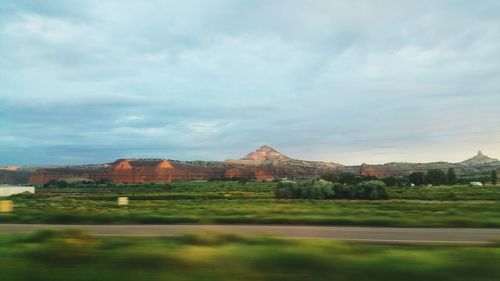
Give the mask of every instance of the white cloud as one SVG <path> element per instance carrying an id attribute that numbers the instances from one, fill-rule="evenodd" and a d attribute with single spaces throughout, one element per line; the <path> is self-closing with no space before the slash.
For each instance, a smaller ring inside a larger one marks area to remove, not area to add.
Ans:
<path id="1" fill-rule="evenodd" d="M 63 20 L 59 19 L 46 17 L 35 14 L 21 14 L 15 21 L 7 23 L 3 28 L 3 32 L 11 36 L 30 38 L 45 41 L 51 43 L 66 43 L 82 35 L 82 33 L 87 33 L 88 29 L 86 27 Z"/>
<path id="2" fill-rule="evenodd" d="M 219 132 L 219 124 L 216 122 L 208 122 L 204 121 L 206 122 L 198 122 L 190 123 L 186 126 L 193 132 L 199 134 L 213 134 Z"/>
<path id="3" fill-rule="evenodd" d="M 120 123 L 125 123 L 137 121 L 141 121 L 145 119 L 145 117 L 141 115 L 129 115 L 127 116 L 123 116 L 117 119 L 117 122 Z"/>

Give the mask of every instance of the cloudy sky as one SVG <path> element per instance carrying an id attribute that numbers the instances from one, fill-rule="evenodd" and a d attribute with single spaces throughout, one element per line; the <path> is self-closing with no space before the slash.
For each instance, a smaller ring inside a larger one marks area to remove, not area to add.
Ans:
<path id="1" fill-rule="evenodd" d="M 378 163 L 393 161 L 461 161 L 480 150 L 493 157 L 500 157 L 500 0 L 404 1 L 343 0 L 285 1 L 238 1 L 234 0 L 186 1 L 42 1 L 2 0 L 0 4 L 0 165 L 43 164 L 72 164 L 106 162 L 122 157 L 221 160 L 240 157 L 263 144 L 268 144 L 292 157 L 303 159 L 333 161 L 347 164 Z"/>

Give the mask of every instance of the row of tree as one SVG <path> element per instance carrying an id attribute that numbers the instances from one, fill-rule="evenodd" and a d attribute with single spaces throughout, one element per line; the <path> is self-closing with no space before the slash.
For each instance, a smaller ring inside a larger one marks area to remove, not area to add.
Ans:
<path id="1" fill-rule="evenodd" d="M 417 186 L 426 185 L 444 185 L 467 184 L 471 182 L 480 182 L 484 183 L 489 182 L 496 184 L 498 180 L 496 170 L 493 170 L 490 174 L 462 176 L 458 177 L 454 168 L 449 168 L 446 174 L 443 170 L 437 169 L 430 169 L 426 172 L 414 172 L 406 176 L 391 176 L 379 179 L 382 181 L 389 187 L 400 186 L 408 186 L 412 184 Z M 377 178 L 373 176 L 362 176 L 347 172 L 345 173 L 331 173 L 320 176 L 321 178 L 327 181 L 337 183 L 351 185 L 357 184 L 368 181 L 377 180 Z"/>
<path id="2" fill-rule="evenodd" d="M 408 176 L 409 182 L 415 185 L 445 185 L 468 184 L 471 182 L 478 182 L 485 183 L 490 182 L 493 184 L 497 184 L 497 175 L 496 170 L 493 170 L 490 175 L 485 174 L 481 175 L 465 176 L 458 177 L 454 169 L 450 167 L 446 173 L 441 170 L 437 169 L 431 169 L 426 172 L 428 173 L 418 172 L 413 172 Z"/>
<path id="3" fill-rule="evenodd" d="M 352 185 L 338 183 L 334 183 L 322 179 L 318 180 L 296 183 L 298 182 L 286 181 L 279 182 L 275 192 L 275 197 L 278 199 L 352 199 L 373 200 L 388 199 L 388 194 L 386 190 L 386 185 L 381 181 L 367 181 Z"/>

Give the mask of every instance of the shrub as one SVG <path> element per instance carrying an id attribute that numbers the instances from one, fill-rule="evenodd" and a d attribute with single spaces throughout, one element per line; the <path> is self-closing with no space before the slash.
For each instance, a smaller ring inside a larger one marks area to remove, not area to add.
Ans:
<path id="1" fill-rule="evenodd" d="M 354 186 L 355 189 L 356 199 L 366 199 L 373 200 L 384 199 L 388 199 L 388 194 L 386 190 L 386 186 L 384 182 L 375 180 L 364 182 L 363 182 Z"/>
<path id="2" fill-rule="evenodd" d="M 447 174 L 447 180 L 449 185 L 455 185 L 457 182 L 457 176 L 455 171 L 454 168 L 449 168 Z"/>
<path id="3" fill-rule="evenodd" d="M 385 186 L 392 187 L 393 187 L 397 185 L 398 184 L 398 180 L 393 176 L 388 176 L 390 177 L 386 177 L 381 180 L 387 185 Z"/>
<path id="4" fill-rule="evenodd" d="M 463 176 L 458 179 L 458 183 L 461 184 L 468 184 L 471 182 L 482 182 L 483 184 L 491 181 L 491 176 L 489 175 L 476 175 L 472 176 Z"/>
<path id="5" fill-rule="evenodd" d="M 287 199 L 298 198 L 298 193 L 299 191 L 297 183 L 292 181 L 282 181 L 284 182 L 279 182 L 275 191 L 275 197 L 278 198 Z"/>
<path id="6" fill-rule="evenodd" d="M 339 176 L 339 183 L 346 184 L 352 184 L 354 183 L 356 179 L 356 175 L 353 174 L 348 172 L 344 172 L 346 173 L 341 173 Z"/>
<path id="7" fill-rule="evenodd" d="M 68 187 L 68 183 L 67 182 L 63 180 L 58 180 L 52 179 L 47 182 L 47 183 L 43 185 L 43 187 L 50 188 L 64 188 Z"/>
<path id="8" fill-rule="evenodd" d="M 339 176 L 337 174 L 333 173 L 328 173 L 323 175 L 322 174 L 321 179 L 331 182 L 338 182 L 339 178 Z"/>
<path id="9" fill-rule="evenodd" d="M 275 192 L 275 198 L 280 199 L 361 199 L 370 200 L 387 199 L 388 195 L 386 191 L 386 187 L 385 182 L 373 180 L 359 183 L 355 185 L 335 184 L 321 179 L 314 181 L 300 184 L 295 182 L 289 181 L 279 182 Z"/>
<path id="10" fill-rule="evenodd" d="M 409 179 L 410 183 L 411 183 L 417 186 L 423 185 L 425 182 L 425 174 L 422 172 L 414 172 L 409 175 Z"/>
<path id="11" fill-rule="evenodd" d="M 429 169 L 427 172 L 426 178 L 425 179 L 427 184 L 438 185 L 440 185 L 447 184 L 448 178 L 447 176 L 442 170 L 438 169 Z"/>
<path id="12" fill-rule="evenodd" d="M 285 181 L 279 182 L 277 187 L 275 191 L 275 197 L 285 199 L 325 199 L 334 198 L 334 192 L 332 183 L 324 180 L 315 180 L 317 181 L 307 182 L 299 185 L 298 183 L 291 181 Z"/>

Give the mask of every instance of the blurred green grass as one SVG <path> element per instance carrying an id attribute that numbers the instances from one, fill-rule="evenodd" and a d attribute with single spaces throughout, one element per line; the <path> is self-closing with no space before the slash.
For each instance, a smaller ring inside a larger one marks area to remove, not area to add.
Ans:
<path id="1" fill-rule="evenodd" d="M 121 280 L 272 280 L 412 280 L 497 280 L 500 275 L 500 245 L 479 246 L 446 246 L 430 245 L 410 246 L 363 244 L 321 240 L 297 240 L 268 237 L 245 237 L 224 233 L 200 233 L 171 238 L 148 238 L 94 237 L 78 231 L 41 231 L 27 234 L 0 235 L 0 280 L 18 281 L 25 280 Z"/>

